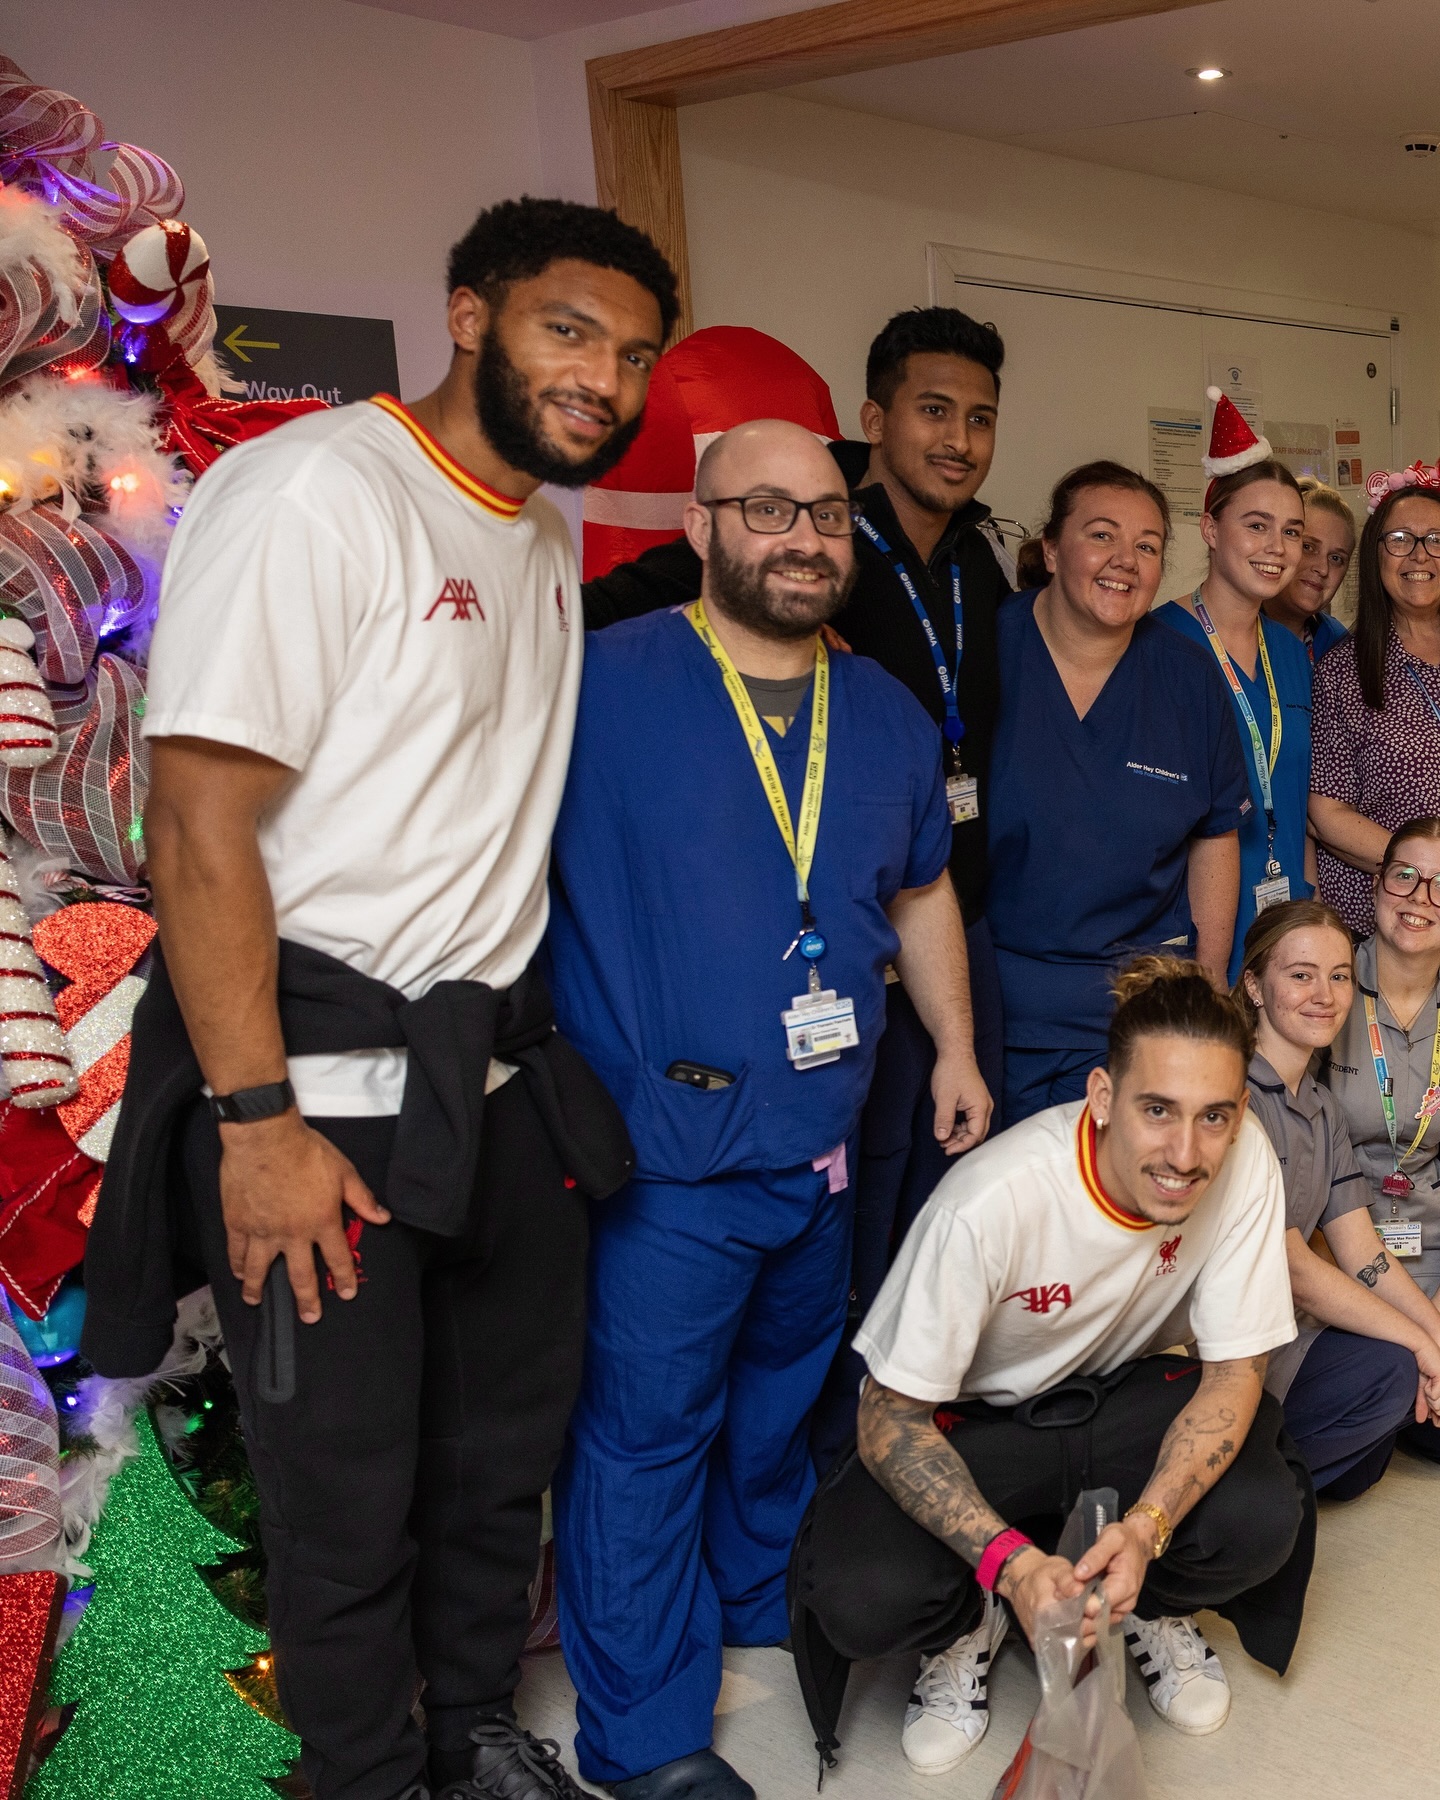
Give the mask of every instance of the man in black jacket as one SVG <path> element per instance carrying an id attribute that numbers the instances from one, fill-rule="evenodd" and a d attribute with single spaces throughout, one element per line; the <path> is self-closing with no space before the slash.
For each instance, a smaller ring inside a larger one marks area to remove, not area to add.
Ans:
<path id="1" fill-rule="evenodd" d="M 865 440 L 831 445 L 861 515 L 854 543 L 859 576 L 833 628 L 853 652 L 873 657 L 920 698 L 944 733 L 953 828 L 950 869 L 967 927 L 976 1068 L 966 1103 L 968 1136 L 950 1152 L 971 1147 L 984 1137 L 1000 1082 L 1003 1050 L 998 975 L 983 911 L 987 875 L 986 812 L 991 738 L 999 705 L 995 613 L 1011 588 L 983 526 L 990 513 L 975 497 L 992 464 L 1004 347 L 998 333 L 955 309 L 936 307 L 903 312 L 890 320 L 869 348 L 861 422 Z M 856 1210 L 853 1317 L 862 1318 L 880 1286 L 893 1250 L 945 1169 L 929 1088 L 935 1051 L 901 985 L 892 982 L 871 1095 L 862 1120 Z M 583 588 L 585 624 L 592 629 L 660 607 L 688 602 L 699 592 L 701 565 L 684 539 L 654 549 Z M 816 1436 L 822 1459 L 852 1427 L 861 1368 L 842 1350 L 832 1397 Z"/>

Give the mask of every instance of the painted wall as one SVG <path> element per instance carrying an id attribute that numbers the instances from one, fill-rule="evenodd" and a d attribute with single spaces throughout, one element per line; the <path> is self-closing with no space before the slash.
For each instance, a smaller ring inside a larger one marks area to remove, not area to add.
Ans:
<path id="1" fill-rule="evenodd" d="M 863 389 L 864 352 L 876 329 L 894 311 L 928 301 L 925 244 L 939 243 L 1385 309 L 1401 314 L 1405 455 L 1435 457 L 1440 429 L 1440 244 L 1419 234 L 988 142 L 777 95 L 758 95 L 685 108 L 680 123 L 696 322 L 748 324 L 781 337 L 814 364 L 831 383 L 843 427 L 854 431 Z"/>
<path id="2" fill-rule="evenodd" d="M 205 0 L 47 0 L 41 5 L 7 7 L 2 48 L 35 80 L 73 93 L 101 116 L 109 136 L 152 148 L 173 163 L 187 187 L 186 217 L 206 240 L 223 303 L 392 318 L 395 325 L 402 392 L 411 397 L 435 385 L 449 360 L 443 318 L 445 251 L 487 203 L 542 186 L 529 44 L 335 0 L 250 0 L 243 7 Z"/>

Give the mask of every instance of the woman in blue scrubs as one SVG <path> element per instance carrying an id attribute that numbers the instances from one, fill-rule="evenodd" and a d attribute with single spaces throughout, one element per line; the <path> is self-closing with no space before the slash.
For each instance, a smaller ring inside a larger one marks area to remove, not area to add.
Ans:
<path id="1" fill-rule="evenodd" d="M 1004 1116 L 1007 1126 L 1051 1105 L 1083 1096 L 1087 1073 L 1104 1061 L 1112 971 L 1137 951 L 1164 949 L 1199 959 L 1223 986 L 1233 935 L 1239 884 L 1238 826 L 1250 804 L 1244 764 L 1225 686 L 1208 652 L 1185 643 L 1149 615 L 1163 572 L 1170 517 L 1163 494 L 1122 464 L 1098 461 L 1071 472 L 1056 487 L 1042 537 L 1049 584 L 1006 601 L 998 617 L 1002 702 L 993 757 L 988 904 L 1004 993 L 1006 1030 Z"/>
<path id="2" fill-rule="evenodd" d="M 1245 933 L 1259 910 L 1287 900 L 1309 898 L 1313 890 L 1307 867 L 1306 823 L 1310 782 L 1312 665 L 1303 644 L 1283 626 L 1261 612 L 1287 588 L 1301 560 L 1306 527 L 1305 504 L 1295 476 L 1282 464 L 1268 457 L 1210 482 L 1201 532 L 1210 551 L 1209 574 L 1195 593 L 1159 608 L 1156 617 L 1210 653 L 1226 680 L 1245 753 L 1252 804 L 1240 826 L 1240 892 L 1229 974 L 1238 979 Z"/>

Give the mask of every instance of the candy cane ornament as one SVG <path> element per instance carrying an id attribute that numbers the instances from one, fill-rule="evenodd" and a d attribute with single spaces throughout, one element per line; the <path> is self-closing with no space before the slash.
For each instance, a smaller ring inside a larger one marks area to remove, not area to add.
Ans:
<path id="1" fill-rule="evenodd" d="M 54 758 L 60 746 L 53 706 L 30 652 L 36 638 L 31 630 L 21 619 L 0 618 L 0 765 L 21 768 L 39 767 Z"/>
<path id="2" fill-rule="evenodd" d="M 0 1063 L 8 1080 L 10 1100 L 21 1108 L 49 1106 L 73 1099 L 78 1091 L 78 1080 L 47 981 L 33 947 L 30 923 L 20 900 L 18 881 L 8 857 L 0 851 Z"/>

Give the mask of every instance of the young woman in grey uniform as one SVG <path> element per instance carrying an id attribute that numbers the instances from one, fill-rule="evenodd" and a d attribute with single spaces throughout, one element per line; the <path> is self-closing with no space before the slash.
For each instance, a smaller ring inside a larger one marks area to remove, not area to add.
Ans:
<path id="1" fill-rule="evenodd" d="M 1370 1184 L 1372 1214 L 1391 1260 L 1400 1262 L 1427 1295 L 1440 1295 L 1440 1037 L 1440 885 L 1440 817 L 1426 816 L 1402 824 L 1389 841 L 1373 884 L 1377 931 L 1356 948 L 1356 1002 L 1319 1073 L 1340 1104 L 1358 1157 Z M 1415 1452 L 1440 1461 L 1440 1430 L 1429 1424 L 1407 1430 L 1402 1441 Z"/>
<path id="2" fill-rule="evenodd" d="M 1263 911 L 1246 933 L 1243 969 L 1234 995 L 1256 1028 L 1256 1051 L 1249 1070 L 1250 1105 L 1274 1146 L 1283 1171 L 1286 1201 L 1286 1249 L 1299 1331 L 1298 1339 L 1272 1353 L 1265 1385 L 1284 1403 L 1286 1425 L 1311 1470 L 1317 1492 L 1339 1499 L 1354 1498 L 1386 1471 L 1399 1429 L 1411 1422 L 1440 1419 L 1440 1312 L 1378 1240 L 1368 1211 L 1369 1187 L 1354 1152 L 1339 1104 L 1309 1073 L 1316 1050 L 1327 1048 L 1352 1012 L 1354 989 L 1352 943 L 1340 917 L 1324 903 L 1302 900 Z M 1310 1246 L 1316 1228 L 1322 1232 L 1334 1263 Z"/>

